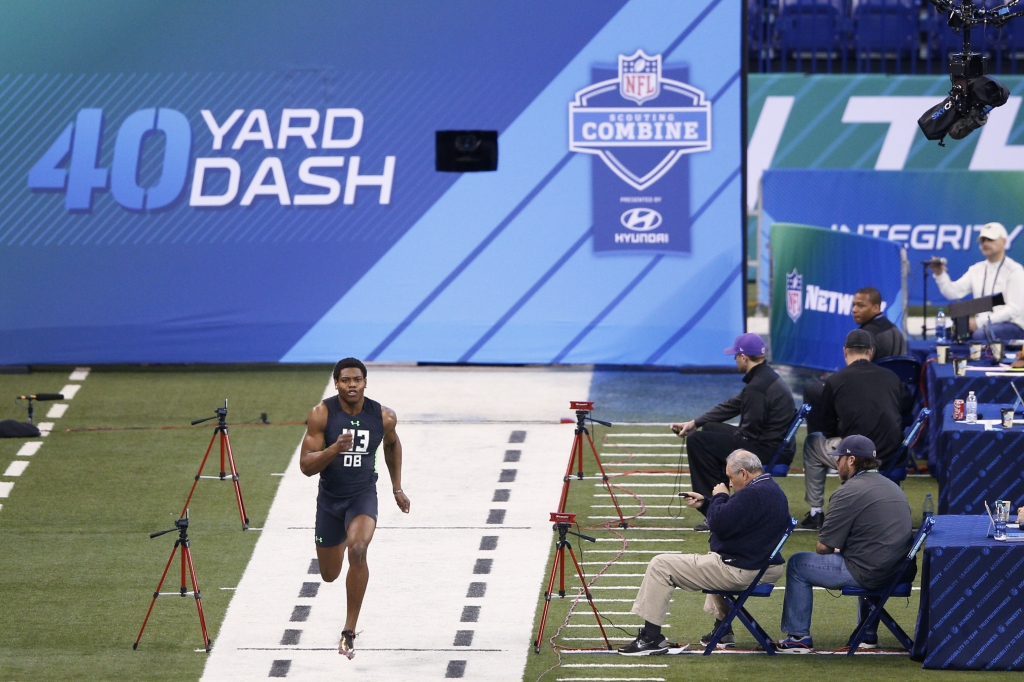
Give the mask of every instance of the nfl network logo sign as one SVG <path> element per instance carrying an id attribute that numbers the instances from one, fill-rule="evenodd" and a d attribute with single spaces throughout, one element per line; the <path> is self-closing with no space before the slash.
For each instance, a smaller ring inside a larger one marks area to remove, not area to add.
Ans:
<path id="1" fill-rule="evenodd" d="M 662 76 L 662 55 L 651 56 L 638 49 L 633 55 L 618 55 L 618 77 L 598 82 L 575 93 L 574 101 L 569 104 L 569 151 L 596 155 L 624 182 L 640 192 L 647 189 L 668 173 L 683 155 L 711 151 L 711 105 L 705 98 L 705 92 L 683 82 Z M 631 154 L 631 150 L 645 151 L 643 155 Z"/>
<path id="2" fill-rule="evenodd" d="M 796 323 L 802 314 L 803 306 L 803 277 L 795 268 L 792 272 L 786 275 L 787 312 L 792 322 Z"/>

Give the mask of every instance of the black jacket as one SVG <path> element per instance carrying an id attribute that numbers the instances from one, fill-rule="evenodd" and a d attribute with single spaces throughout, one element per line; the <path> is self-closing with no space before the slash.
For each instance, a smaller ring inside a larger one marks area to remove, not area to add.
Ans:
<path id="1" fill-rule="evenodd" d="M 902 409 L 909 406 L 910 396 L 896 374 L 889 370 L 862 359 L 858 360 L 830 376 L 826 379 L 822 397 L 823 434 L 829 438 L 837 437 L 844 438 L 850 435 L 863 435 L 873 440 L 879 458 L 886 462 L 896 451 L 902 440 Z"/>
<path id="2" fill-rule="evenodd" d="M 750 571 L 760 569 L 780 540 L 790 521 L 788 502 L 785 494 L 774 480 L 767 474 L 763 474 L 731 496 L 721 493 L 710 499 L 706 498 L 699 510 L 706 516 L 711 535 L 709 541 L 711 551 L 718 553 L 727 564 Z M 771 563 L 780 565 L 784 561 L 779 555 Z"/>
<path id="3" fill-rule="evenodd" d="M 870 333 L 874 339 L 875 343 L 874 361 L 885 357 L 902 356 L 907 355 L 907 341 L 901 330 L 881 313 L 860 327 Z"/>
<path id="4" fill-rule="evenodd" d="M 709 422 L 725 422 L 740 415 L 738 435 L 757 444 L 760 452 L 755 453 L 763 457 L 772 455 L 783 440 L 796 412 L 795 403 L 789 387 L 767 363 L 763 362 L 754 366 L 742 379 L 746 385 L 740 393 L 713 408 L 695 420 L 696 427 L 700 427 Z"/>

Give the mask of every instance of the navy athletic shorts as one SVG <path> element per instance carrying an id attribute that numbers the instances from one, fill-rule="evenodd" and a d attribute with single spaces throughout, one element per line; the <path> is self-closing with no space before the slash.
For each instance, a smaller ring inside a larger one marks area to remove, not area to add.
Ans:
<path id="1" fill-rule="evenodd" d="M 342 500 L 326 500 L 318 496 L 315 533 L 315 545 L 322 547 L 331 547 L 344 543 L 347 538 L 347 527 L 356 516 L 363 515 L 371 516 L 376 523 L 378 512 L 378 504 L 376 491 L 375 487 Z"/>

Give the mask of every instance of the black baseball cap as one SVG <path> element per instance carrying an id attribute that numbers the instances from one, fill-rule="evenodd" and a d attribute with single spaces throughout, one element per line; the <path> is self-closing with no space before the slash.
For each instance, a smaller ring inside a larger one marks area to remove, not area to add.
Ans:
<path id="1" fill-rule="evenodd" d="M 862 458 L 877 458 L 875 446 L 872 440 L 862 435 L 853 435 L 847 437 L 842 440 L 834 451 L 827 452 L 831 456 L 852 456 Z"/>
<path id="2" fill-rule="evenodd" d="M 875 348 L 874 339 L 870 333 L 862 329 L 855 329 L 848 333 L 845 340 L 844 347 L 852 349 L 854 348 L 871 349 Z"/>

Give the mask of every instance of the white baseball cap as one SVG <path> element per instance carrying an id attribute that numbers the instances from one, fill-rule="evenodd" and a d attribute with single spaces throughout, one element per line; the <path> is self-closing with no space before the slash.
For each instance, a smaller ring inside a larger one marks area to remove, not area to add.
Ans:
<path id="1" fill-rule="evenodd" d="M 995 222 L 991 222 L 982 226 L 978 234 L 978 239 L 986 239 L 995 240 L 1001 238 L 1008 239 L 1008 234 L 1005 228 L 1001 223 Z"/>

